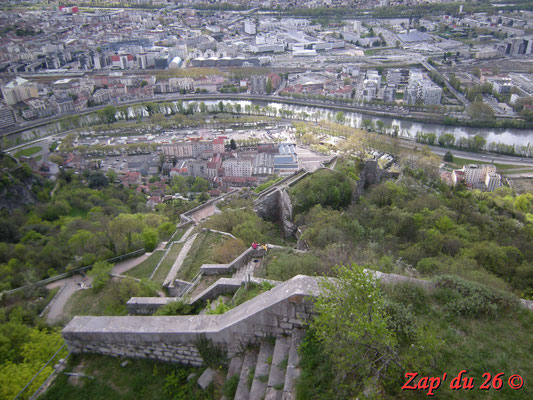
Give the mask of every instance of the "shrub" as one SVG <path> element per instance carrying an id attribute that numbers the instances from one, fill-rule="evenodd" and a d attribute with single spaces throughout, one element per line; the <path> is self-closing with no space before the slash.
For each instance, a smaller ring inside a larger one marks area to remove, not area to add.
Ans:
<path id="1" fill-rule="evenodd" d="M 385 302 L 385 311 L 388 315 L 387 324 L 387 328 L 394 333 L 397 339 L 400 344 L 410 343 L 416 337 L 416 325 L 414 321 L 415 319 L 411 305 L 406 305 L 386 299 Z"/>
<path id="2" fill-rule="evenodd" d="M 205 314 L 210 315 L 212 315 L 223 314 L 231 309 L 230 305 L 225 304 L 221 298 L 218 298 L 216 306 L 212 310 L 211 305 L 211 304 L 209 300 L 207 300 L 206 309 L 206 310 Z"/>
<path id="3" fill-rule="evenodd" d="M 174 301 L 165 305 L 158 309 L 154 315 L 166 316 L 177 315 L 189 315 L 194 314 L 193 309 L 191 305 L 179 300 L 178 301 Z"/>
<path id="4" fill-rule="evenodd" d="M 516 300 L 512 295 L 486 286 L 449 275 L 437 277 L 436 282 L 437 291 L 435 295 L 445 306 L 446 310 L 453 315 L 468 316 L 474 317 L 479 316 L 495 316 L 503 311 L 511 309 L 517 305 Z"/>

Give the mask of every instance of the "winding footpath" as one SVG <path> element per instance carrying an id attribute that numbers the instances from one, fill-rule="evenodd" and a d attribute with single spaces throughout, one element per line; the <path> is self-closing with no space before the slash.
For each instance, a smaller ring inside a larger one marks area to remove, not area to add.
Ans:
<path id="1" fill-rule="evenodd" d="M 46 322 L 51 325 L 61 322 L 65 305 L 66 305 L 72 295 L 80 289 L 80 284 L 88 285 L 92 284 L 92 278 L 87 276 L 75 275 L 74 276 L 57 281 L 46 285 L 46 288 L 50 290 L 59 287 L 61 288 L 57 295 L 53 298 L 48 307 L 48 310 L 46 314 Z M 146 253 L 141 256 L 116 263 L 112 270 L 112 274 L 120 275 L 135 267 L 147 259 L 152 253 Z"/>

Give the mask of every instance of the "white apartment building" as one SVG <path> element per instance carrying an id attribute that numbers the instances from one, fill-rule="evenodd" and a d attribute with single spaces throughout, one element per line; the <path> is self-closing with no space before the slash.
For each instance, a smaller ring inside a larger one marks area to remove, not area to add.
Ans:
<path id="1" fill-rule="evenodd" d="M 474 164 L 469 164 L 471 165 L 467 165 L 463 166 L 465 181 L 468 184 L 472 184 L 477 183 L 483 180 L 486 173 L 486 172 L 482 167 L 482 166 Z"/>
<path id="2" fill-rule="evenodd" d="M 489 191 L 493 191 L 497 188 L 501 187 L 502 186 L 501 181 L 501 176 L 498 174 L 490 172 L 486 174 L 485 182 L 486 190 Z"/>
<path id="3" fill-rule="evenodd" d="M 222 165 L 223 165 L 224 171 L 225 176 L 242 177 L 252 177 L 252 165 L 251 160 L 240 160 L 234 159 L 232 160 L 225 160 Z"/>
<path id="4" fill-rule="evenodd" d="M 179 142 L 181 143 L 165 144 L 161 146 L 163 154 L 167 156 L 171 156 L 179 158 L 189 158 L 193 157 L 192 144 L 189 142 Z"/>
<path id="5" fill-rule="evenodd" d="M 256 33 L 256 24 L 250 21 L 245 21 L 244 24 L 244 29 L 245 33 L 251 35 L 255 35 Z"/>
<path id="6" fill-rule="evenodd" d="M 29 98 L 38 98 L 38 91 L 37 87 L 25 79 L 21 78 L 16 78 L 14 81 L 10 82 L 5 86 L 1 88 L 2 94 L 5 100 L 8 105 L 13 105 L 17 103 L 25 100 Z"/>

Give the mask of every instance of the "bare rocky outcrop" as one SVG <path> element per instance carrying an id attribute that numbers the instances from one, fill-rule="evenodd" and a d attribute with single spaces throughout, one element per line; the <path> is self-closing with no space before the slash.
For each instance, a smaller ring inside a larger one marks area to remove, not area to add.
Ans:
<path id="1" fill-rule="evenodd" d="M 285 188 L 274 190 L 256 201 L 254 208 L 256 212 L 262 219 L 276 223 L 280 223 L 284 236 L 288 237 L 292 236 L 296 233 L 297 227 L 292 221 L 293 211 L 291 200 L 287 190 Z"/>

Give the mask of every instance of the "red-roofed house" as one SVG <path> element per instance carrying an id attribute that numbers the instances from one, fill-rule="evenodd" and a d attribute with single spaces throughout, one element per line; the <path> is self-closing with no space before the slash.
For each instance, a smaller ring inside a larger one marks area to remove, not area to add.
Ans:
<path id="1" fill-rule="evenodd" d="M 130 185 L 137 185 L 141 183 L 141 174 L 140 172 L 136 172 L 130 171 L 121 176 L 120 179 L 123 185 L 127 186 Z"/>

